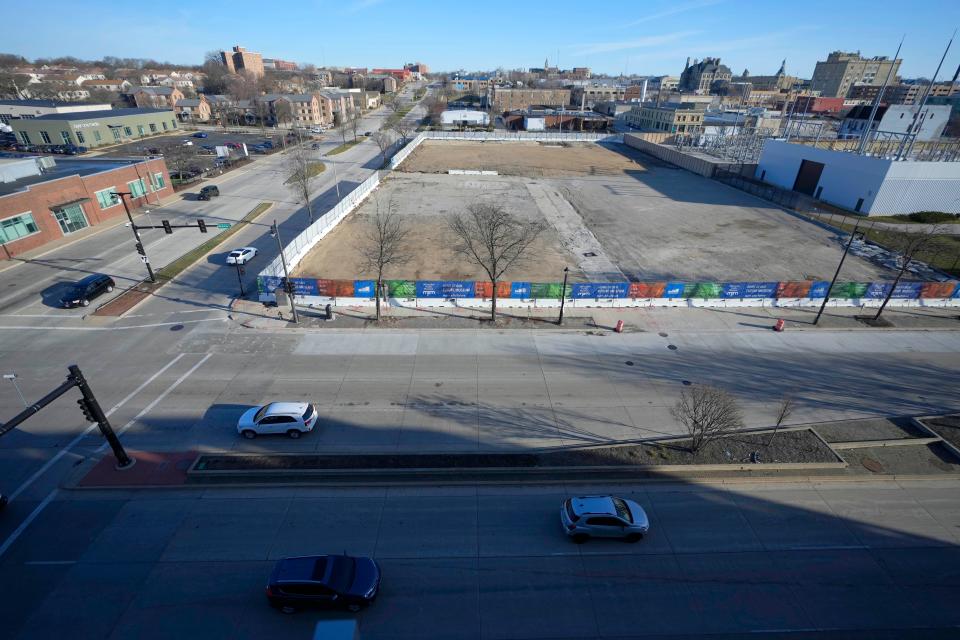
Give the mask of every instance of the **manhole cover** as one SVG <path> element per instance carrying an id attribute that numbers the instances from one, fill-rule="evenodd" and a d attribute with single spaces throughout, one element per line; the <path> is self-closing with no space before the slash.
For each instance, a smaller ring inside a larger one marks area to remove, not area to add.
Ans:
<path id="1" fill-rule="evenodd" d="M 170 331 L 179 331 L 183 329 L 185 325 L 181 324 L 177 324 L 170 327 Z"/>
<path id="2" fill-rule="evenodd" d="M 689 386 L 692 384 L 691 381 L 687 380 L 682 380 L 681 383 L 685 386 Z"/>
<path id="3" fill-rule="evenodd" d="M 661 337 L 665 337 L 664 338 L 668 337 L 668 333 L 664 332 L 660 332 L 657 334 Z"/>
<path id="4" fill-rule="evenodd" d="M 582 254 L 585 257 L 596 257 L 597 254 L 594 252 L 586 252 Z"/>
<path id="5" fill-rule="evenodd" d="M 864 468 L 874 473 L 880 473 L 884 471 L 882 464 L 878 461 L 871 458 L 867 457 L 863 458 L 861 462 Z"/>
<path id="6" fill-rule="evenodd" d="M 670 350 L 677 350 L 678 348 L 677 346 L 673 344 L 670 344 L 666 347 Z"/>
<path id="7" fill-rule="evenodd" d="M 632 361 L 627 361 L 624 363 L 628 366 L 634 366 L 634 362 Z"/>

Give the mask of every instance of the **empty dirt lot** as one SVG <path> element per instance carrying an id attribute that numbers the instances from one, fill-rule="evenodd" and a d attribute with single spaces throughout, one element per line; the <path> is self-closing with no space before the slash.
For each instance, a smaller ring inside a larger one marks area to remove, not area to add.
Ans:
<path id="1" fill-rule="evenodd" d="M 553 177 L 579 175 L 617 175 L 629 170 L 642 172 L 646 167 L 640 161 L 644 156 L 632 149 L 621 145 L 622 153 L 611 152 L 600 145 L 593 143 L 483 142 L 426 140 L 399 167 L 400 171 L 416 173 L 446 173 L 450 169 L 483 170 L 497 171 L 500 175 L 540 177 Z"/>
<path id="2" fill-rule="evenodd" d="M 358 253 L 378 206 L 385 207 L 391 203 L 405 219 L 409 234 L 404 251 L 411 259 L 402 266 L 389 268 L 386 275 L 390 279 L 459 280 L 488 280 L 482 269 L 455 252 L 456 236 L 449 230 L 448 219 L 471 202 L 486 201 L 496 202 L 518 217 L 526 219 L 542 219 L 523 184 L 502 178 L 395 174 L 383 182 L 374 195 L 348 216 L 306 256 L 297 268 L 297 275 L 335 279 L 355 279 L 373 276 L 373 272 L 363 270 L 363 263 Z M 508 271 L 504 279 L 553 282 L 561 279 L 563 267 L 576 265 L 577 258 L 564 249 L 555 230 L 549 227 L 530 248 L 530 260 Z"/>
<path id="3" fill-rule="evenodd" d="M 545 220 L 550 228 L 537 243 L 531 261 L 508 272 L 506 279 L 533 281 L 558 281 L 566 265 L 574 278 L 595 281 L 673 281 L 704 282 L 830 279 L 842 252 L 842 238 L 738 190 L 673 167 L 624 146 L 577 143 L 566 145 L 512 142 L 427 141 L 385 180 L 376 197 L 390 201 L 410 223 L 412 260 L 405 267 L 392 270 L 389 277 L 409 279 L 485 279 L 480 269 L 452 251 L 455 239 L 446 227 L 448 218 L 474 201 L 494 201 L 520 217 Z M 324 239 L 296 270 L 304 276 L 343 279 L 364 277 L 356 250 L 375 205 L 369 200 Z M 841 280 L 866 281 L 893 279 L 889 270 L 850 255 L 844 265 Z M 446 175 L 448 169 L 493 170 L 500 176 Z"/>

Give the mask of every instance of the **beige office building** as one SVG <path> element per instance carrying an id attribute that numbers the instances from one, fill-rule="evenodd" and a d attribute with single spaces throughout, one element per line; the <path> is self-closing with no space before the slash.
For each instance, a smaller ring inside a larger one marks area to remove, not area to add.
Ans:
<path id="1" fill-rule="evenodd" d="M 886 57 L 863 58 L 857 53 L 848 53 L 836 51 L 829 54 L 827 60 L 817 62 L 810 84 L 810 91 L 825 97 L 847 97 L 850 90 L 855 84 L 882 86 L 892 68 L 891 82 L 898 82 L 898 73 L 901 59 L 891 60 Z"/>

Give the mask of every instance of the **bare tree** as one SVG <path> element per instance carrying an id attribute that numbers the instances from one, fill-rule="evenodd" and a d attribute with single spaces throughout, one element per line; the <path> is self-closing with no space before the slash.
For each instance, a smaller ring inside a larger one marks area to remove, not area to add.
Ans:
<path id="1" fill-rule="evenodd" d="M 390 129 L 396 133 L 401 139 L 404 144 L 405 144 L 412 129 L 413 129 L 413 125 L 408 121 L 403 118 L 399 118 L 391 125 Z"/>
<path id="2" fill-rule="evenodd" d="M 389 132 L 378 131 L 371 135 L 372 139 L 379 148 L 383 164 L 386 160 L 385 155 L 387 150 L 388 150 L 393 142 L 393 139 Z"/>
<path id="3" fill-rule="evenodd" d="M 679 400 L 671 410 L 672 415 L 686 428 L 690 438 L 690 451 L 695 453 L 708 443 L 726 437 L 743 426 L 742 415 L 736 400 L 730 393 L 722 389 L 707 385 L 694 385 L 688 389 L 684 389 Z"/>
<path id="4" fill-rule="evenodd" d="M 361 236 L 360 254 L 364 271 L 373 271 L 376 275 L 375 295 L 376 299 L 376 318 L 379 323 L 381 316 L 381 300 L 384 271 L 389 266 L 399 266 L 409 261 L 412 255 L 407 253 L 404 246 L 409 233 L 409 228 L 404 218 L 400 217 L 395 208 L 392 200 L 385 205 L 379 197 L 376 202 L 377 211 L 370 224 Z"/>
<path id="5" fill-rule="evenodd" d="M 944 234 L 945 230 L 941 224 L 924 225 L 921 230 L 913 230 L 907 224 L 902 232 L 893 232 L 887 236 L 885 243 L 891 249 L 899 254 L 900 268 L 898 273 L 876 314 L 873 318 L 873 322 L 878 321 L 901 279 L 912 263 L 916 261 L 921 253 L 935 253 L 937 246 L 937 237 Z"/>
<path id="6" fill-rule="evenodd" d="M 277 123 L 281 124 L 287 122 L 292 122 L 293 116 L 293 111 L 290 103 L 284 99 L 279 99 L 274 102 L 274 112 Z"/>
<path id="7" fill-rule="evenodd" d="M 353 136 L 353 140 L 356 141 L 357 139 L 357 134 L 360 121 L 359 117 L 355 114 L 349 119 L 348 123 Z"/>
<path id="8" fill-rule="evenodd" d="M 767 447 L 771 446 L 781 426 L 790 416 L 793 412 L 795 407 L 795 403 L 791 395 L 784 395 L 781 399 L 778 410 L 778 413 L 774 429 L 767 444 Z"/>
<path id="9" fill-rule="evenodd" d="M 335 128 L 340 135 L 343 144 L 346 144 L 346 138 L 349 127 L 349 116 L 342 110 L 334 113 L 334 124 Z"/>
<path id="10" fill-rule="evenodd" d="M 492 203 L 476 203 L 467 206 L 465 214 L 458 214 L 449 220 L 450 228 L 460 241 L 453 249 L 481 267 L 486 273 L 492 284 L 491 321 L 496 322 L 497 304 L 497 285 L 504 273 L 514 265 L 522 264 L 531 245 L 545 229 L 545 224 L 539 221 L 523 222 L 506 212 L 502 206 Z"/>
<path id="11" fill-rule="evenodd" d="M 316 161 L 312 160 L 311 155 L 301 143 L 291 147 L 287 154 L 286 165 L 291 174 L 286 183 L 297 197 L 299 203 L 303 204 L 307 208 L 309 223 L 313 222 L 312 206 L 311 205 L 312 187 L 310 183 L 313 166 Z"/>

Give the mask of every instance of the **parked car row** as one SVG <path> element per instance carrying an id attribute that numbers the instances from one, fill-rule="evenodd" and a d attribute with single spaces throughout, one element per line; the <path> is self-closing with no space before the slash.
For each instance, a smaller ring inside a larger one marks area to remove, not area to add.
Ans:
<path id="1" fill-rule="evenodd" d="M 84 146 L 68 145 L 52 145 L 8 144 L 5 149 L 28 153 L 51 153 L 65 155 L 80 155 L 88 152 L 88 148 Z"/>

